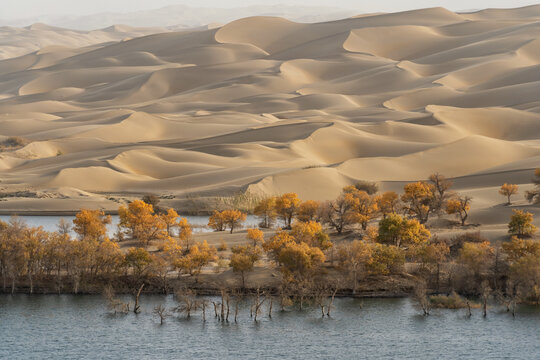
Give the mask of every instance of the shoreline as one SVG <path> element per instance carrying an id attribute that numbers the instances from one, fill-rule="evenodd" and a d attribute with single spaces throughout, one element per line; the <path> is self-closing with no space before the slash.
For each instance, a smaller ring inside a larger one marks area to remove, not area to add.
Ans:
<path id="1" fill-rule="evenodd" d="M 116 295 L 134 295 L 141 284 L 145 285 L 141 294 L 148 295 L 167 295 L 174 294 L 176 290 L 189 290 L 194 292 L 196 296 L 220 296 L 223 291 L 235 296 L 246 297 L 253 296 L 259 290 L 272 297 L 277 297 L 281 294 L 279 282 L 253 285 L 242 287 L 237 285 L 227 284 L 217 275 L 204 274 L 198 281 L 190 277 L 179 278 L 175 277 L 169 279 L 164 286 L 162 279 L 153 277 L 143 279 L 130 276 L 120 276 L 113 278 L 99 278 L 76 284 L 71 277 L 65 276 L 48 275 L 39 280 L 35 279 L 32 293 L 28 279 L 18 279 L 15 286 L 15 291 L 11 293 L 11 284 L 8 280 L 5 290 L 0 284 L 0 294 L 7 295 L 102 295 L 104 287 L 111 285 Z M 376 277 L 370 278 L 359 285 L 355 293 L 351 289 L 344 287 L 336 291 L 335 297 L 346 298 L 410 298 L 413 294 L 413 285 L 406 276 L 396 274 L 384 278 Z M 442 288 L 437 293 L 445 293 L 450 289 Z M 431 293 L 435 294 L 436 290 L 432 289 Z M 329 292 L 328 297 L 333 296 Z"/>

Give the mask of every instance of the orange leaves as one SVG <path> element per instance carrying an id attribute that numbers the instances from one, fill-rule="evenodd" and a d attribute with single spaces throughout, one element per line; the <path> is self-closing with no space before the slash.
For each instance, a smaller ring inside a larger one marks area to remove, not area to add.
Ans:
<path id="1" fill-rule="evenodd" d="M 396 214 L 391 214 L 379 222 L 379 231 L 378 240 L 381 242 L 394 245 L 398 247 L 403 245 L 418 244 L 427 242 L 431 236 L 430 232 L 426 229 L 424 225 L 420 223 L 415 219 L 406 219 Z"/>
<path id="2" fill-rule="evenodd" d="M 409 214 L 416 216 L 421 224 L 427 222 L 434 197 L 435 186 L 426 182 L 421 181 L 419 182 L 411 183 L 404 185 L 404 193 L 401 197 L 401 199 L 406 205 Z"/>
<path id="3" fill-rule="evenodd" d="M 253 243 L 253 247 L 263 243 L 264 241 L 264 232 L 258 229 L 247 229 L 247 239 L 251 241 Z"/>
<path id="4" fill-rule="evenodd" d="M 296 243 L 287 243 L 279 254 L 279 262 L 283 265 L 285 269 L 291 272 L 297 272 L 302 274 L 306 271 L 323 264 L 325 260 L 325 257 L 323 253 L 319 248 L 311 247 L 305 243 Z"/>
<path id="5" fill-rule="evenodd" d="M 507 204 L 510 205 L 511 203 L 511 196 L 517 194 L 518 192 L 518 185 L 505 183 L 506 184 L 503 184 L 499 190 L 499 194 L 507 197 Z"/>
<path id="6" fill-rule="evenodd" d="M 510 221 L 508 225 L 508 231 L 511 235 L 515 235 L 520 238 L 531 236 L 538 230 L 537 227 L 532 224 L 533 220 L 533 214 L 531 213 L 520 210 L 513 210 L 513 214 Z"/>
<path id="7" fill-rule="evenodd" d="M 105 216 L 104 212 L 100 210 L 89 210 L 83 209 L 77 213 L 74 220 L 73 219 L 74 226 L 73 230 L 77 233 L 82 240 L 86 239 L 95 240 L 103 240 L 107 233 L 107 225 L 111 223 L 111 216 Z"/>
<path id="8" fill-rule="evenodd" d="M 291 234 L 297 243 L 301 243 L 303 242 L 313 247 L 318 247 L 323 250 L 329 249 L 332 245 L 329 239 L 328 235 L 324 232 L 321 224 L 317 222 L 313 221 L 307 222 L 296 222 L 293 224 Z"/>
<path id="9" fill-rule="evenodd" d="M 127 208 L 123 206 L 119 208 L 120 226 L 128 231 L 132 238 L 140 241 L 143 246 L 148 246 L 151 241 L 160 240 L 165 240 L 168 236 L 167 229 L 167 225 L 159 215 L 154 214 L 153 206 L 140 200 L 135 200 L 129 204 Z"/>
<path id="10" fill-rule="evenodd" d="M 242 211 L 234 210 L 226 210 L 222 212 L 222 215 L 225 223 L 230 229 L 230 233 L 232 234 L 235 227 L 236 227 L 240 226 L 242 222 L 246 220 L 247 216 L 246 214 L 241 212 Z"/>
<path id="11" fill-rule="evenodd" d="M 284 221 L 287 228 L 290 228 L 293 216 L 297 213 L 298 207 L 300 206 L 301 202 L 296 193 L 286 193 L 276 198 L 275 205 L 276 212 L 279 214 Z"/>
<path id="12" fill-rule="evenodd" d="M 320 202 L 312 200 L 308 200 L 304 202 L 302 202 L 299 206 L 298 210 L 297 219 L 300 221 L 307 222 L 316 220 L 318 216 L 320 206 Z"/>
<path id="13" fill-rule="evenodd" d="M 260 218 L 261 220 L 260 226 L 263 228 L 268 228 L 272 226 L 277 215 L 276 208 L 276 197 L 268 197 L 263 199 L 255 206 L 254 210 L 254 214 Z"/>
<path id="14" fill-rule="evenodd" d="M 467 218 L 470 207 L 471 198 L 466 196 L 464 197 L 458 196 L 447 201 L 446 206 L 446 210 L 448 214 L 455 214 L 461 221 L 463 227 Z"/>
<path id="15" fill-rule="evenodd" d="M 242 286 L 245 287 L 245 273 L 253 270 L 255 264 L 261 257 L 261 251 L 259 247 L 250 245 L 242 246 L 233 247 L 232 250 L 233 253 L 231 257 L 229 265 L 233 270 L 235 272 L 240 272 L 242 279 Z"/>
<path id="16" fill-rule="evenodd" d="M 202 243 L 199 243 L 192 246 L 187 254 L 181 258 L 176 261 L 175 266 L 186 271 L 191 275 L 198 275 L 201 271 L 203 267 L 207 265 L 211 262 L 217 259 L 216 255 L 217 251 L 213 246 L 209 246 L 207 242 L 203 241 Z"/>
<path id="17" fill-rule="evenodd" d="M 211 215 L 209 219 L 208 226 L 215 230 L 216 231 L 224 231 L 225 229 L 225 219 L 222 212 L 221 212 L 214 210 L 212 215 Z"/>
<path id="18" fill-rule="evenodd" d="M 208 225 L 216 231 L 224 231 L 227 227 L 230 229 L 230 233 L 232 233 L 236 227 L 240 226 L 242 222 L 246 220 L 247 215 L 237 210 L 225 210 L 220 212 L 215 210 L 211 216 L 210 216 Z"/>
<path id="19" fill-rule="evenodd" d="M 530 255 L 535 256 L 540 256 L 540 242 L 533 240 L 520 239 L 514 236 L 510 242 L 506 242 L 502 244 L 502 248 L 504 252 L 508 257 L 509 262 L 512 264 L 518 262 L 522 258 Z"/>

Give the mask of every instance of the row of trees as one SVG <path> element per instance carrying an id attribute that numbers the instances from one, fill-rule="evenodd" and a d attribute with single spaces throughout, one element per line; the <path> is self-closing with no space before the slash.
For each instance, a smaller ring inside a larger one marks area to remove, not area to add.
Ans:
<path id="1" fill-rule="evenodd" d="M 280 291 L 287 296 L 298 298 L 301 304 L 306 298 L 320 297 L 321 291 L 333 292 L 338 285 L 355 293 L 360 280 L 375 276 L 401 274 L 406 261 L 419 266 L 419 273 L 429 275 L 426 279 L 438 290 L 444 277 L 445 287 L 471 293 L 487 280 L 490 288 L 531 301 L 536 300 L 540 280 L 537 242 L 527 239 L 537 231 L 532 224 L 532 214 L 515 209 L 509 224 L 509 232 L 516 237 L 504 245 L 493 245 L 478 237 L 455 238 L 451 241 L 443 241 L 433 236 L 425 225 L 430 215 L 449 210 L 466 199 L 450 192 L 451 182 L 436 174 L 427 182 L 419 182 L 405 185 L 402 197 L 389 191 L 380 195 L 372 184 L 360 184 L 344 188 L 338 199 L 325 203 L 302 201 L 293 193 L 261 200 L 256 210 L 263 226 L 268 226 L 280 216 L 285 227 L 265 238 L 265 233 L 258 229 L 248 229 L 245 244 L 232 248 L 227 264 L 239 275 L 242 287 L 246 286 L 247 277 L 258 261 L 267 259 L 280 269 L 283 280 Z M 150 202 L 137 200 L 119 209 L 120 223 L 114 240 L 108 238 L 106 230 L 112 219 L 99 210 L 81 210 L 72 221 L 77 240 L 70 238 L 70 225 L 62 221 L 57 232 L 48 233 L 41 228 L 29 227 L 14 217 L 9 223 L 0 223 L 0 264 L 4 290 L 11 281 L 12 292 L 21 278 L 27 278 L 32 293 L 36 279 L 54 279 L 60 292 L 66 279 L 76 292 L 80 285 L 98 280 L 104 282 L 123 277 L 131 277 L 141 283 L 151 278 L 159 283 L 163 291 L 168 291 L 170 279 L 183 274 L 192 275 L 196 282 L 203 268 L 218 260 L 218 250 L 206 242 L 194 243 L 190 224 L 172 209 L 156 209 Z M 236 229 L 246 217 L 238 210 L 226 210 L 212 214 L 208 223 L 217 230 Z M 338 233 L 353 223 L 364 230 L 362 239 L 334 244 L 326 231 L 330 227 Z M 135 247 L 120 249 L 119 241 L 130 241 Z M 331 287 L 324 279 L 333 274 L 339 274 Z"/>
<path id="2" fill-rule="evenodd" d="M 280 196 L 270 197 L 264 199 L 258 203 L 254 210 L 254 214 L 261 218 L 260 227 L 265 228 L 271 227 L 277 219 L 283 220 L 284 228 L 290 229 L 292 220 L 303 221 L 318 221 L 333 228 L 339 235 L 349 226 L 358 225 L 365 231 L 370 221 L 380 218 L 384 219 L 390 214 L 397 214 L 410 216 L 416 218 L 420 224 L 425 224 L 433 214 L 439 215 L 446 213 L 456 216 L 462 225 L 465 225 L 470 209 L 471 198 L 451 192 L 452 182 L 439 174 L 432 174 L 427 181 L 421 181 L 404 185 L 404 193 L 400 196 L 392 191 L 377 194 L 378 189 L 375 184 L 362 182 L 352 186 L 345 187 L 340 195 L 333 201 L 321 202 L 310 200 L 302 202 L 295 193 L 287 193 Z"/>

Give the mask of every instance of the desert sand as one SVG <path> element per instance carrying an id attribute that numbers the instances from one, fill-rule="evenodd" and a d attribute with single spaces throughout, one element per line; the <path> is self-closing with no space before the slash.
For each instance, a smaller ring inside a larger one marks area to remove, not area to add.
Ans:
<path id="1" fill-rule="evenodd" d="M 324 23 L 305 24 L 274 17 L 248 17 L 216 28 L 177 32 L 160 29 L 139 29 L 120 26 L 98 31 L 82 32 L 37 25 L 26 29 L 2 28 L 0 57 L 0 142 L 16 136 L 25 141 L 18 146 L 5 146 L 0 154 L 1 192 L 10 195 L 0 202 L 0 211 L 9 212 L 77 210 L 82 207 L 118 208 L 118 198 L 150 192 L 167 196 L 169 205 L 190 194 L 215 195 L 247 190 L 255 194 L 277 194 L 294 190 L 304 199 L 326 200 L 336 197 L 342 187 L 361 180 L 378 182 L 382 190 L 400 191 L 404 183 L 424 179 L 435 171 L 454 179 L 456 190 L 473 197 L 471 220 L 502 232 L 511 210 L 496 191 L 504 181 L 521 185 L 515 207 L 529 207 L 522 196 L 529 189 L 534 168 L 540 166 L 540 5 L 525 8 L 458 13 L 439 8 L 362 16 Z"/>

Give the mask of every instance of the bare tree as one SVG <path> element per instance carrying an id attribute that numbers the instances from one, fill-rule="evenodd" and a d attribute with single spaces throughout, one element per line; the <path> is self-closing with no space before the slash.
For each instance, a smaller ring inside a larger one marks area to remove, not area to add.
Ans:
<path id="1" fill-rule="evenodd" d="M 483 281 L 481 285 L 481 298 L 482 302 L 483 316 L 486 317 L 487 315 L 487 304 L 490 296 L 492 292 L 492 290 L 489 285 L 488 281 Z"/>
<path id="2" fill-rule="evenodd" d="M 141 312 L 139 303 L 140 295 L 145 285 L 144 282 L 139 288 L 135 295 L 135 301 L 134 310 L 133 310 L 135 314 L 137 314 Z"/>
<path id="3" fill-rule="evenodd" d="M 414 298 L 418 306 L 423 311 L 423 315 L 426 316 L 430 315 L 431 307 L 431 303 L 427 293 L 426 283 L 424 281 L 420 281 L 415 285 L 414 290 Z"/>
<path id="4" fill-rule="evenodd" d="M 60 218 L 60 219 L 57 226 L 58 230 L 58 233 L 61 235 L 69 235 L 71 230 L 71 226 L 70 222 L 69 222 L 63 218 Z"/>
<path id="5" fill-rule="evenodd" d="M 265 301 L 266 301 L 266 297 L 264 296 L 264 292 L 261 291 L 260 288 L 257 288 L 255 296 L 253 300 L 254 300 L 252 307 L 252 313 L 254 316 L 254 320 L 256 323 L 258 315 L 261 313 L 261 308 Z"/>
<path id="6" fill-rule="evenodd" d="M 184 313 L 188 319 L 191 317 L 191 313 L 197 309 L 199 304 L 196 297 L 196 291 L 189 289 L 178 289 L 175 293 L 176 300 L 180 304 L 174 310 L 179 313 Z"/>
<path id="7" fill-rule="evenodd" d="M 111 285 L 107 285 L 109 286 L 104 287 L 102 294 L 107 302 L 107 306 L 110 311 L 114 311 L 115 314 L 119 312 L 124 314 L 129 312 L 129 303 L 125 303 L 116 297 L 114 290 Z"/>
<path id="8" fill-rule="evenodd" d="M 169 316 L 169 314 L 166 309 L 162 304 L 158 304 L 160 305 L 155 306 L 153 311 L 154 315 L 158 316 L 160 318 L 160 322 L 161 326 L 163 324 L 165 319 Z"/>

